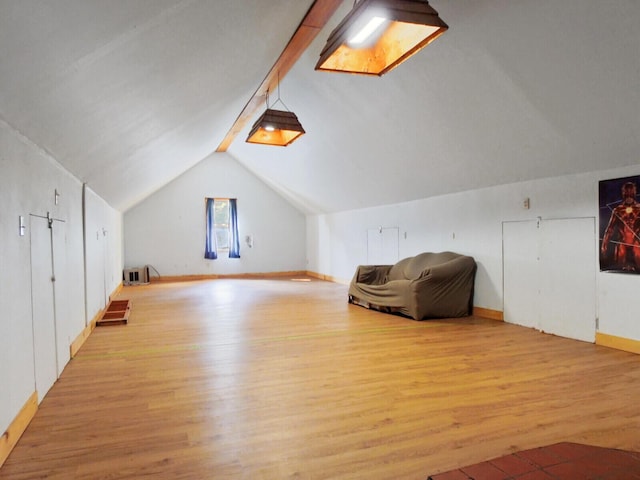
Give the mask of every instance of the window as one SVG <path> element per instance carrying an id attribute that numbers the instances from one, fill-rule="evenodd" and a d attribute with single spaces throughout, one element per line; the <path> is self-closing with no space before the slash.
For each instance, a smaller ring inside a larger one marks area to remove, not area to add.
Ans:
<path id="1" fill-rule="evenodd" d="M 228 251 L 229 247 L 229 199 L 214 199 L 214 217 L 213 226 L 215 234 L 217 247 L 219 251 Z"/>
<path id="2" fill-rule="evenodd" d="M 239 241 L 237 223 L 237 200 L 224 198 L 206 198 L 206 227 L 205 258 L 210 259 L 214 259 L 218 258 L 218 252 L 229 251 L 229 258 L 240 258 L 239 249 Z"/>

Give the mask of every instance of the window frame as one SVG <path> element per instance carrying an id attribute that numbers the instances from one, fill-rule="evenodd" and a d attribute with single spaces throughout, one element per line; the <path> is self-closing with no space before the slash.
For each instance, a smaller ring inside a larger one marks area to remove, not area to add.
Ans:
<path id="1" fill-rule="evenodd" d="M 212 198 L 214 203 L 214 213 L 213 232 L 216 237 L 216 244 L 218 252 L 229 252 L 230 248 L 231 233 L 230 228 L 231 228 L 230 215 L 230 198 L 220 197 L 206 197 L 208 198 Z M 219 223 L 215 220 L 217 216 L 216 205 L 224 202 L 226 205 L 226 211 L 227 223 Z M 226 231 L 226 246 L 221 246 L 218 240 L 219 240 L 218 231 Z M 205 199 L 205 205 L 207 200 Z"/>

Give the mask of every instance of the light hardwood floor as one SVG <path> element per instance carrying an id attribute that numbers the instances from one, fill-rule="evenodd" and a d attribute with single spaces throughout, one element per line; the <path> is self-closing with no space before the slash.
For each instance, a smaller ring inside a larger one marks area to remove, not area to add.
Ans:
<path id="1" fill-rule="evenodd" d="M 39 411 L 0 472 L 0 480 L 47 478 L 68 480 L 129 479 L 423 479 L 432 474 L 528 448 L 566 441 L 640 451 L 640 356 L 590 344 L 551 336 L 498 321 L 473 318 L 417 322 L 347 304 L 347 286 L 312 279 L 306 282 L 277 279 L 221 279 L 123 288 L 118 297 L 133 301 L 128 325 L 97 328 L 40 405 Z"/>

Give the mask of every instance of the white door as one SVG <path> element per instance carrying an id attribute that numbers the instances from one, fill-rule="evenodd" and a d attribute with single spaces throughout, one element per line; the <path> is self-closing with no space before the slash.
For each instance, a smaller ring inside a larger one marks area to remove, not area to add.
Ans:
<path id="1" fill-rule="evenodd" d="M 109 273 L 111 264 L 108 257 L 110 252 L 109 245 L 109 238 L 106 230 L 103 227 L 102 232 L 102 236 L 103 260 L 103 280 L 104 302 L 105 305 L 108 305 L 110 293 L 109 288 L 110 283 L 109 278 Z"/>
<path id="2" fill-rule="evenodd" d="M 370 265 L 391 265 L 396 263 L 399 259 L 399 228 L 395 227 L 385 228 L 379 227 L 379 228 L 367 230 L 367 263 Z"/>
<path id="3" fill-rule="evenodd" d="M 38 393 L 38 400 L 42 400 L 56 380 L 58 375 L 56 347 L 56 334 L 52 262 L 52 243 L 51 232 L 47 219 L 35 216 L 30 216 L 31 277 L 32 305 L 32 316 L 35 388 Z"/>
<path id="4" fill-rule="evenodd" d="M 545 332 L 565 337 L 591 342 L 595 342 L 596 320 L 596 241 L 595 218 L 572 218 L 568 219 L 546 220 L 541 223 L 541 258 L 544 262 L 540 284 L 542 301 L 540 307 L 540 329 Z"/>
<path id="5" fill-rule="evenodd" d="M 65 223 L 55 219 L 52 224 L 52 228 L 53 274 L 55 278 L 55 282 L 53 282 L 54 298 L 54 323 L 56 327 L 57 371 L 58 378 L 62 371 L 70 359 L 70 352 L 71 336 L 74 332 L 70 331 L 69 306 L 69 302 L 65 295 L 69 293 L 66 254 L 66 232 Z"/>
<path id="6" fill-rule="evenodd" d="M 503 222 L 503 288 L 504 320 L 509 322 L 565 337 L 591 342 L 595 341 L 596 323 L 596 245 L 595 218 L 565 218 L 563 219 L 537 220 L 517 222 Z"/>
<path id="7" fill-rule="evenodd" d="M 504 321 L 531 328 L 539 329 L 539 287 L 538 274 L 539 270 L 538 241 L 538 223 L 535 219 L 529 221 L 503 222 L 503 313 Z"/>

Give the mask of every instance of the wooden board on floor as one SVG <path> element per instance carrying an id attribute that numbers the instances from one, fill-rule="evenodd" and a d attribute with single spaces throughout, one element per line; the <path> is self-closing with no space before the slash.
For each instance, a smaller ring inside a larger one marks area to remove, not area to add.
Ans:
<path id="1" fill-rule="evenodd" d="M 127 324 L 130 312 L 131 304 L 130 300 L 112 300 L 109 304 L 101 318 L 96 322 L 96 326 L 114 325 Z"/>

